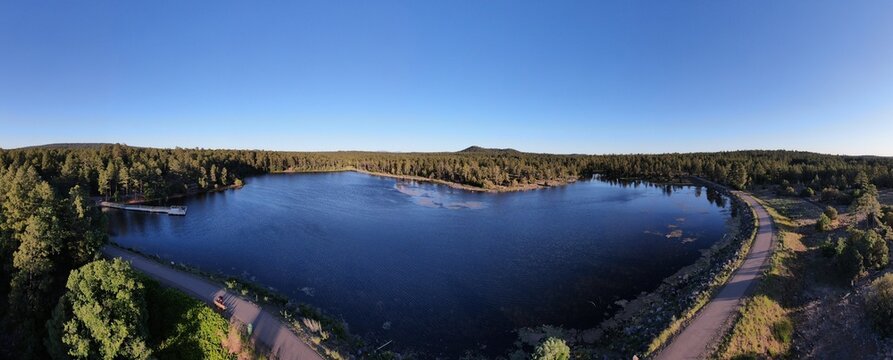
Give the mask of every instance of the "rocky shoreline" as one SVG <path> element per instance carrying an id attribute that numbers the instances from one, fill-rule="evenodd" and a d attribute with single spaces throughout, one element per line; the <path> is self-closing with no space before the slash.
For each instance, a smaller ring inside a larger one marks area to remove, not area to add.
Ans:
<path id="1" fill-rule="evenodd" d="M 739 266 L 748 253 L 756 232 L 756 219 L 752 209 L 742 200 L 723 187 L 692 178 L 692 183 L 728 196 L 733 215 L 727 223 L 727 232 L 724 238 L 705 251 L 697 262 L 681 269 L 665 279 L 657 289 L 640 295 L 631 300 L 619 300 L 614 304 L 622 308 L 594 329 L 565 329 L 553 326 L 518 329 L 519 351 L 525 347 L 534 346 L 541 339 L 547 336 L 560 337 L 570 345 L 574 353 L 584 358 L 630 358 L 634 355 L 645 357 L 652 355 L 658 350 L 694 316 L 700 308 L 706 304 Z"/>

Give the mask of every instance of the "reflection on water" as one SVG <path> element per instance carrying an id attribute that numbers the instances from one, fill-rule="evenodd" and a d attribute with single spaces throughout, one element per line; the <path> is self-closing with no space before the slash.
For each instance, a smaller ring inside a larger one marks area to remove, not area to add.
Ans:
<path id="1" fill-rule="evenodd" d="M 111 240 L 166 259 L 257 281 L 300 301 L 316 305 L 349 324 L 351 331 L 381 344 L 391 339 L 397 349 L 415 348 L 451 356 L 485 345 L 497 353 L 513 343 L 513 328 L 549 324 L 588 329 L 618 308 L 617 302 L 654 288 L 667 276 L 696 260 L 700 252 L 721 238 L 729 212 L 726 197 L 701 187 L 657 186 L 644 182 L 610 183 L 602 181 L 585 181 L 558 188 L 506 194 L 473 193 L 433 184 L 409 182 L 354 173 L 267 175 L 248 179 L 247 186 L 239 190 L 203 195 L 182 200 L 190 209 L 185 218 L 109 210 Z"/>

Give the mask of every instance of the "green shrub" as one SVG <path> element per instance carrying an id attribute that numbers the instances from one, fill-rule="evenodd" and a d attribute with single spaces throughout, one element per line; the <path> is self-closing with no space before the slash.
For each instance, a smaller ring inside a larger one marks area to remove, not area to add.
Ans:
<path id="1" fill-rule="evenodd" d="M 838 263 L 842 272 L 847 276 L 854 277 L 858 277 L 867 270 L 872 269 L 881 269 L 887 266 L 889 262 L 889 249 L 885 239 L 874 230 L 862 231 L 864 230 L 851 229 L 849 238 L 843 242 L 843 246 L 839 246 L 839 250 Z"/>
<path id="2" fill-rule="evenodd" d="M 854 246 L 847 244 L 840 253 L 837 259 L 838 266 L 841 272 L 845 277 L 852 278 L 860 276 L 865 270 L 863 263 L 864 263 L 864 258 L 858 250 Z"/>
<path id="3" fill-rule="evenodd" d="M 229 326 L 229 322 L 204 303 L 194 299 L 177 290 L 161 286 L 153 280 L 144 279 L 147 291 L 146 299 L 148 304 L 150 338 L 152 346 L 155 351 L 153 355 L 159 360 L 170 359 L 202 359 L 221 360 L 234 358 L 223 347 L 221 343 L 221 337 L 226 334 Z"/>
<path id="4" fill-rule="evenodd" d="M 238 282 L 236 280 L 232 279 L 229 279 L 225 281 L 225 284 L 228 289 L 234 289 L 238 286 Z"/>
<path id="5" fill-rule="evenodd" d="M 817 222 L 816 223 L 816 229 L 823 232 L 831 229 L 831 225 L 832 221 L 826 214 L 821 214 Z"/>
<path id="6" fill-rule="evenodd" d="M 772 326 L 772 333 L 777 341 L 783 344 L 788 344 L 791 342 L 793 333 L 793 324 L 790 319 L 786 318 L 782 318 L 776 322 Z"/>
<path id="7" fill-rule="evenodd" d="M 820 246 L 820 250 L 822 255 L 827 258 L 832 258 L 840 253 L 839 247 L 845 246 L 842 239 L 836 240 L 838 241 L 832 240 L 829 236 Z"/>
<path id="8" fill-rule="evenodd" d="M 811 188 L 810 187 L 806 187 L 800 192 L 800 196 L 803 197 L 811 197 L 815 195 L 815 191 Z"/>
<path id="9" fill-rule="evenodd" d="M 823 212 L 828 218 L 832 220 L 836 220 L 838 217 L 838 213 L 837 209 L 831 206 L 827 206 Z"/>
<path id="10" fill-rule="evenodd" d="M 532 357 L 535 360 L 565 360 L 569 359 L 570 353 L 570 349 L 563 340 L 553 337 L 549 337 L 538 345 Z"/>
<path id="11" fill-rule="evenodd" d="M 821 200 L 825 202 L 832 203 L 845 204 L 849 203 L 849 197 L 836 188 L 827 188 L 822 190 L 821 195 Z"/>
<path id="12" fill-rule="evenodd" d="M 856 233 L 857 240 L 855 242 L 860 248 L 860 250 L 865 258 L 865 268 L 881 269 L 885 267 L 889 264 L 889 249 L 885 239 L 874 230 L 868 230 L 868 231 Z"/>
<path id="13" fill-rule="evenodd" d="M 878 331 L 885 336 L 889 336 L 893 335 L 893 273 L 889 273 L 872 282 L 865 296 L 866 304 L 866 310 L 868 317 Z"/>
<path id="14" fill-rule="evenodd" d="M 796 190 L 792 187 L 790 186 L 786 186 L 788 187 L 783 187 L 779 188 L 779 195 L 784 196 L 796 196 L 797 194 Z"/>

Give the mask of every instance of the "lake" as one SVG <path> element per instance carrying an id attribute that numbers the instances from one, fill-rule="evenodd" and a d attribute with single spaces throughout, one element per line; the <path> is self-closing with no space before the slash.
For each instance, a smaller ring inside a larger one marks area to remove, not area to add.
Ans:
<path id="1" fill-rule="evenodd" d="M 376 344 L 392 340 L 395 349 L 415 349 L 434 354 L 455 355 L 469 349 L 501 352 L 512 344 L 515 328 L 551 324 L 580 329 L 593 327 L 617 309 L 616 302 L 656 288 L 664 278 L 697 260 L 701 251 L 722 238 L 730 211 L 727 199 L 700 186 L 657 186 L 642 182 L 633 185 L 591 180 L 554 188 L 514 193 L 474 193 L 435 184 L 411 182 L 350 172 L 266 175 L 249 178 L 243 188 L 182 199 L 189 213 L 183 217 L 108 210 L 111 241 L 206 271 L 239 276 L 273 288 L 292 299 L 313 305 L 347 322 L 352 332 L 372 340 Z"/>

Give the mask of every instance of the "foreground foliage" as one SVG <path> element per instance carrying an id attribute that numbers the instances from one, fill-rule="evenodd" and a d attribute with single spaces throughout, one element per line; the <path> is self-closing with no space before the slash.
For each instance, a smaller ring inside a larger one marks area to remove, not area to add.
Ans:
<path id="1" fill-rule="evenodd" d="M 174 289 L 161 287 L 157 282 L 137 274 L 126 262 L 116 259 L 112 261 L 99 260 L 72 271 L 67 286 L 68 291 L 62 297 L 47 325 L 49 333 L 46 343 L 50 355 L 56 359 L 196 359 L 235 359 L 222 345 L 230 323 L 206 305 Z"/>
<path id="2" fill-rule="evenodd" d="M 868 291 L 865 296 L 867 315 L 879 332 L 887 336 L 893 336 L 893 273 L 889 273 L 874 280 L 871 284 Z"/>
<path id="3" fill-rule="evenodd" d="M 562 340 L 554 337 L 549 337 L 541 342 L 537 347 L 532 357 L 535 360 L 568 360 L 570 355 L 570 350 L 566 343 Z"/>
<path id="4" fill-rule="evenodd" d="M 170 359 L 197 360 L 201 359 L 220 360 L 235 358 L 222 345 L 222 339 L 228 330 L 229 322 L 205 304 L 188 296 L 182 292 L 169 288 L 162 287 L 152 279 L 144 278 L 148 311 L 148 326 L 150 334 L 150 343 L 153 350 L 153 356 L 159 360 Z"/>
<path id="5" fill-rule="evenodd" d="M 0 342 L 12 345 L 0 346 L 0 357 L 33 358 L 46 358 L 42 343 L 45 333 L 44 324 L 65 288 L 66 279 L 71 270 L 98 257 L 98 250 L 108 240 L 105 232 L 104 219 L 98 209 L 89 205 L 88 194 L 78 185 L 59 191 L 41 178 L 33 166 L 0 168 L 0 275 L 0 298 L 7 301 L 0 301 L 0 323 L 9 329 L 0 333 Z"/>
<path id="6" fill-rule="evenodd" d="M 81 359 L 148 359 L 151 354 L 147 345 L 148 330 L 146 326 L 147 315 L 144 286 L 128 263 L 118 259 L 111 261 L 102 260 L 93 262 L 71 272 L 67 285 L 68 292 L 61 298 L 47 326 L 49 330 L 47 345 L 51 356 L 56 359 L 76 358 Z"/>

